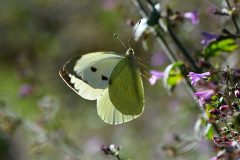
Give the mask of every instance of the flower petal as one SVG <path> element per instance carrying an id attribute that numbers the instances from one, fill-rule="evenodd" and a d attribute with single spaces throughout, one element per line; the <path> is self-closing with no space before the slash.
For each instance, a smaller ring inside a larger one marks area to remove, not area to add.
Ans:
<path id="1" fill-rule="evenodd" d="M 154 70 L 150 71 L 150 74 L 152 75 L 149 79 L 149 83 L 152 85 L 154 85 L 156 82 L 158 80 L 162 78 L 163 78 L 164 74 L 164 72 L 156 71 L 157 70 Z"/>
<path id="2" fill-rule="evenodd" d="M 193 12 L 185 12 L 183 16 L 184 18 L 189 19 L 191 20 L 193 25 L 195 25 L 199 24 L 199 19 L 198 15 L 196 11 L 191 11 Z"/>

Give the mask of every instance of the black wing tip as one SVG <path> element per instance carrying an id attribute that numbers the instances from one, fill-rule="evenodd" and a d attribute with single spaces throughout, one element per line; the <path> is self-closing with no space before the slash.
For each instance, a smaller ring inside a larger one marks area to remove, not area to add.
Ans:
<path id="1" fill-rule="evenodd" d="M 74 85 L 75 84 L 71 83 L 71 79 L 70 75 L 64 68 L 64 67 L 60 69 L 59 72 L 60 77 L 64 80 L 63 81 L 73 89 L 75 90 Z"/>
<path id="2" fill-rule="evenodd" d="M 60 77 L 64 76 L 63 75 L 67 74 L 66 70 L 62 67 L 61 70 L 60 68 L 58 72 Z"/>

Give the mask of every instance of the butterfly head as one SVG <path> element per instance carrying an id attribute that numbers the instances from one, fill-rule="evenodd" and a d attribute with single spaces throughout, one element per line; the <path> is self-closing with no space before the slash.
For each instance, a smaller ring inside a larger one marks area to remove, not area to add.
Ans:
<path id="1" fill-rule="evenodd" d="M 126 53 L 126 55 L 134 55 L 134 50 L 131 48 L 129 48 Z"/>

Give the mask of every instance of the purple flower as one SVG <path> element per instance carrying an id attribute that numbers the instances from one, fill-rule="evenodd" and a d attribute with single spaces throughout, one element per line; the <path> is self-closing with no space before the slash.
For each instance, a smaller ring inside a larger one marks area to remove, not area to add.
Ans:
<path id="1" fill-rule="evenodd" d="M 209 101 L 214 93 L 215 93 L 214 90 L 208 90 L 206 91 L 198 92 L 194 93 L 194 97 L 195 95 L 199 100 L 199 104 L 202 106 L 205 102 Z"/>
<path id="2" fill-rule="evenodd" d="M 217 157 L 212 157 L 211 160 L 218 160 L 220 159 L 216 156 Z"/>
<path id="3" fill-rule="evenodd" d="M 151 58 L 151 64 L 154 66 L 162 66 L 166 60 L 166 56 L 164 54 L 158 53 L 157 53 L 153 54 L 153 56 Z"/>
<path id="4" fill-rule="evenodd" d="M 151 76 L 152 75 L 149 79 L 150 84 L 153 85 L 155 84 L 157 80 L 163 78 L 164 74 L 164 72 L 156 71 L 157 70 L 154 70 L 150 71 Z"/>
<path id="5" fill-rule="evenodd" d="M 114 9 L 117 5 L 117 0 L 102 0 L 102 5 L 104 10 L 110 11 Z"/>
<path id="6" fill-rule="evenodd" d="M 190 12 L 185 12 L 183 15 L 184 18 L 189 19 L 191 20 L 193 25 L 195 25 L 199 24 L 199 18 L 197 12 L 198 11 L 194 11 Z"/>
<path id="7" fill-rule="evenodd" d="M 32 94 L 33 89 L 32 85 L 28 84 L 23 84 L 20 89 L 20 91 L 19 91 L 21 96 L 24 97 L 26 97 Z"/>
<path id="8" fill-rule="evenodd" d="M 91 137 L 91 138 L 87 140 L 83 147 L 84 152 L 89 153 L 87 154 L 93 155 L 99 152 L 99 148 L 102 146 L 103 142 L 103 140 L 98 137 Z"/>
<path id="9" fill-rule="evenodd" d="M 208 78 L 211 74 L 210 72 L 198 73 L 200 74 L 197 73 L 191 72 L 190 71 L 188 75 L 191 81 L 192 86 L 193 85 L 196 85 L 198 81 Z"/>
<path id="10" fill-rule="evenodd" d="M 206 32 L 202 32 L 203 39 L 201 40 L 201 44 L 206 45 L 208 45 L 211 41 L 215 40 L 220 36 L 218 35 Z"/>

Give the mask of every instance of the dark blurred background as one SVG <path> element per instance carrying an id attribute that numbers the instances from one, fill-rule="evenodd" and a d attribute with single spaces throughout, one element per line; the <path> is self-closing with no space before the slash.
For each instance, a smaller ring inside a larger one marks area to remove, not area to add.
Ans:
<path id="1" fill-rule="evenodd" d="M 74 160 L 80 158 L 84 160 L 105 160 L 114 158 L 104 155 L 100 150 L 102 145 L 114 144 L 122 146 L 121 154 L 123 158 L 131 158 L 132 160 L 185 159 L 205 160 L 213 155 L 208 143 L 203 141 L 195 147 L 194 151 L 178 158 L 172 157 L 167 157 L 162 148 L 163 144 L 172 143 L 177 134 L 189 140 L 194 137 L 193 130 L 199 112 L 196 108 L 194 101 L 183 86 L 178 86 L 171 96 L 163 87 L 161 82 L 152 87 L 145 78 L 144 83 L 146 95 L 146 107 L 142 116 L 130 122 L 118 126 L 114 126 L 104 123 L 97 115 L 95 102 L 84 100 L 67 87 L 58 75 L 58 71 L 68 59 L 76 55 L 99 51 L 113 51 L 123 55 L 126 50 L 112 34 L 116 33 L 125 43 L 131 37 L 132 29 L 127 23 L 131 20 L 137 22 L 140 18 L 139 11 L 130 0 L 100 0 L 96 1 L 84 0 L 0 0 L 0 98 L 1 102 L 0 119 L 0 160 L 21 160 L 25 159 L 34 160 Z M 183 24 L 177 31 L 179 36 L 191 53 L 202 49 L 201 42 L 201 31 L 220 32 L 219 26 L 226 23 L 225 19 L 209 16 L 209 12 L 214 6 L 208 2 L 195 0 L 189 1 L 167 1 L 161 0 L 163 9 L 167 4 L 177 11 L 184 12 L 196 10 L 200 16 L 200 22 L 199 26 L 193 26 L 190 21 Z M 137 56 L 145 61 L 149 68 L 162 70 L 170 62 L 155 42 L 150 39 L 148 50 L 144 49 L 141 42 L 133 42 L 132 44 Z M 162 61 L 156 66 L 151 65 L 151 57 L 156 54 L 160 55 Z"/>

